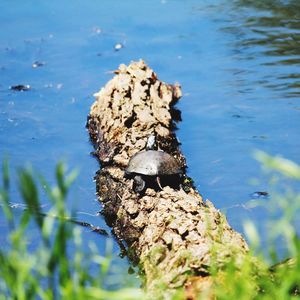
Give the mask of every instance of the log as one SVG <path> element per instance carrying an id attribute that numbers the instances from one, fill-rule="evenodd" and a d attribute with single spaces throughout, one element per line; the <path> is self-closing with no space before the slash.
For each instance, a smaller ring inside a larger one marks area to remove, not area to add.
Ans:
<path id="1" fill-rule="evenodd" d="M 204 288 L 209 280 L 210 268 L 212 264 L 221 268 L 229 258 L 235 257 L 237 261 L 242 259 L 248 249 L 247 244 L 240 234 L 233 230 L 228 223 L 225 216 L 208 200 L 204 201 L 185 173 L 186 163 L 174 131 L 176 124 L 180 119 L 180 113 L 174 106 L 182 96 L 180 84 L 173 85 L 160 81 L 154 71 L 148 67 L 144 61 L 140 60 L 127 65 L 121 64 L 118 70 L 114 71 L 115 75 L 95 96 L 96 100 L 92 106 L 88 117 L 87 126 L 92 141 L 95 147 L 95 155 L 99 160 L 101 168 L 96 175 L 96 185 L 99 199 L 103 205 L 103 214 L 107 223 L 119 241 L 126 247 L 129 257 L 133 263 L 139 263 L 139 268 L 144 274 L 144 285 L 147 292 L 156 296 L 157 299 L 170 297 L 176 289 L 185 286 L 188 294 L 196 277 L 197 285 Z M 124 171 L 131 157 L 138 152 L 145 149 L 148 137 L 153 134 L 156 136 L 156 141 L 159 148 L 175 157 L 179 162 L 184 172 L 181 186 L 164 185 L 162 190 L 150 185 L 143 194 L 134 193 L 132 179 L 125 177 Z"/>

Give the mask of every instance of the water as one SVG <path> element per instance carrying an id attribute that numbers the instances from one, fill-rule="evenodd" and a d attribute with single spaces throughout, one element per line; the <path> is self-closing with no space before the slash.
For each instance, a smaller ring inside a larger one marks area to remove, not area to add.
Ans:
<path id="1" fill-rule="evenodd" d="M 252 192 L 268 190 L 268 182 L 261 174 L 259 165 L 253 158 L 253 150 L 260 149 L 272 154 L 280 154 L 299 163 L 300 133 L 300 89 L 300 5 L 298 1 L 228 1 L 224 0 L 190 1 L 42 1 L 14 1 L 2 0 L 0 4 L 0 138 L 1 155 L 8 153 L 12 169 L 29 162 L 53 183 L 53 171 L 58 159 L 66 160 L 70 168 L 79 168 L 80 174 L 71 192 L 68 205 L 77 211 L 80 219 L 108 229 L 101 218 L 94 215 L 101 209 L 96 200 L 93 177 L 98 167 L 97 161 L 89 154 L 92 150 L 85 127 L 86 118 L 93 100 L 92 95 L 113 76 L 107 71 L 115 70 L 118 65 L 142 58 L 156 71 L 160 79 L 171 83 L 177 81 L 181 83 L 184 95 L 178 105 L 183 121 L 179 123 L 177 133 L 189 166 L 189 172 L 201 194 L 227 213 L 230 224 L 241 232 L 245 217 L 249 217 L 262 226 L 267 216 L 261 209 L 248 210 L 242 205 L 250 201 Z M 95 241 L 102 250 L 106 239 L 86 231 L 86 239 Z M 20 84 L 30 85 L 31 89 L 25 92 L 12 91 L 8 87 Z M 15 188 L 11 193 L 15 203 L 21 200 Z M 119 258 L 118 262 L 126 272 L 127 262 Z M 257 178 L 260 184 L 253 186 L 250 182 L 252 178 Z M 119 43 L 124 46 L 116 52 L 115 45 Z M 5 233 L 5 226 L 0 221 L 0 230 Z M 50 205 L 44 200 L 45 209 Z"/>

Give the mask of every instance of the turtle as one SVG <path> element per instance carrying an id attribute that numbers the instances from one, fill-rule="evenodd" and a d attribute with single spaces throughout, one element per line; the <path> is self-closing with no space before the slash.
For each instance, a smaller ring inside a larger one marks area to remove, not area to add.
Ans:
<path id="1" fill-rule="evenodd" d="M 181 166 L 177 160 L 171 155 L 161 150 L 153 150 L 146 146 L 146 150 L 141 151 L 136 154 L 131 158 L 125 171 L 125 173 L 129 178 L 129 176 L 133 177 L 134 181 L 133 188 L 136 193 L 142 193 L 146 186 L 146 182 L 151 181 L 151 178 L 155 179 L 160 189 L 162 188 L 160 181 L 160 177 L 164 177 L 181 176 L 182 172 Z"/>

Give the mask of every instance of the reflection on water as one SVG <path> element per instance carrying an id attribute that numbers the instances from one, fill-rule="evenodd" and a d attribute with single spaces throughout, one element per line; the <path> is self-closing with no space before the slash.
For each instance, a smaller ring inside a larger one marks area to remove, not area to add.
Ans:
<path id="1" fill-rule="evenodd" d="M 283 95 L 290 97 L 299 97 L 300 93 L 300 29 L 300 1 L 296 0 L 286 1 L 272 1 L 240 0 L 235 2 L 235 9 L 240 12 L 240 26 L 236 27 L 227 27 L 226 30 L 233 33 L 239 31 L 240 35 L 235 45 L 237 48 L 245 54 L 241 59 L 252 60 L 256 60 L 261 66 L 265 66 L 270 69 L 266 75 L 264 71 L 259 74 L 256 83 L 277 91 L 281 91 Z"/>

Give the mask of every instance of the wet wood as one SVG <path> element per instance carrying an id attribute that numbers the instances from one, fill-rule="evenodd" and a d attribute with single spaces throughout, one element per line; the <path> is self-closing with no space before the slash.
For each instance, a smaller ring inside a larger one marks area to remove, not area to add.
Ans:
<path id="1" fill-rule="evenodd" d="M 205 282 L 205 288 L 210 280 L 199 280 L 209 276 L 209 268 L 214 260 L 220 268 L 227 259 L 234 256 L 237 260 L 242 258 L 249 248 L 242 236 L 230 227 L 224 215 L 209 201 L 204 201 L 198 191 L 194 189 L 187 177 L 183 177 L 183 186 L 170 186 L 166 183 L 161 190 L 152 186 L 148 187 L 143 195 L 135 194 L 132 188 L 133 181 L 124 176 L 124 171 L 131 157 L 138 152 L 145 149 L 147 139 L 151 134 L 155 134 L 159 148 L 175 157 L 180 163 L 184 171 L 186 166 L 184 157 L 180 150 L 179 143 L 174 132 L 180 113 L 174 106 L 182 95 L 179 84 L 171 85 L 160 81 L 155 73 L 142 60 L 126 66 L 121 64 L 115 75 L 95 96 L 96 100 L 91 108 L 87 124 L 90 135 L 95 147 L 95 153 L 102 166 L 96 176 L 97 191 L 103 206 L 103 215 L 119 240 L 126 245 L 130 257 L 134 262 L 138 262 L 145 275 L 145 288 L 150 293 L 156 293 L 163 284 L 166 288 L 163 293 L 170 295 L 178 287 L 186 286 L 188 294 L 191 294 L 191 286 L 195 281 L 199 290 L 199 282 Z"/>

